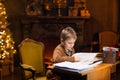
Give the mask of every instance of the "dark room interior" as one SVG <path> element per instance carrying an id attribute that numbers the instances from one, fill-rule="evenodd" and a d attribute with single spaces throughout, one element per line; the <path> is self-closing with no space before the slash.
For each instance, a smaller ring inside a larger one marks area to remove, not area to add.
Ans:
<path id="1" fill-rule="evenodd" d="M 14 42 L 14 46 L 16 50 L 15 54 L 13 54 L 13 64 L 14 68 L 13 73 L 9 73 L 9 72 L 11 68 L 8 69 L 8 65 L 2 65 L 0 62 L 0 74 L 2 74 L 2 78 L 0 80 L 23 80 L 22 77 L 22 72 L 20 66 L 20 58 L 19 45 L 24 39 L 29 38 L 39 42 L 43 42 L 45 48 L 44 49 L 43 59 L 44 59 L 45 66 L 47 66 L 52 63 L 51 62 L 52 57 L 54 48 L 60 43 L 60 34 L 61 30 L 67 26 L 71 26 L 76 32 L 78 37 L 76 42 L 75 45 L 75 51 L 78 52 L 99 52 L 98 46 L 94 46 L 96 50 L 92 51 L 91 50 L 91 44 L 93 40 L 98 40 L 98 34 L 99 32 L 108 31 L 112 31 L 116 33 L 120 38 L 120 1 L 118 0 L 40 0 L 40 5 L 39 3 L 40 8 L 39 13 L 30 13 L 27 7 L 29 7 L 28 6 L 32 0 L 0 0 L 4 5 L 6 10 L 8 24 L 7 28 L 11 31 Z M 120 61 L 119 63 L 115 63 L 115 73 L 111 73 L 109 77 L 111 78 L 108 80 L 118 80 L 120 75 L 120 65 Z M 120 48 L 120 39 L 119 37 L 117 41 L 118 46 L 116 47 Z M 83 78 L 79 80 L 89 80 Z M 86 12 L 82 13 L 85 9 Z M 53 80 L 58 80 L 56 79 L 50 79 Z M 106 79 L 103 80 L 107 80 L 107 77 Z M 89 79 L 90 80 L 93 78 Z M 70 79 L 73 80 L 75 79 Z"/>

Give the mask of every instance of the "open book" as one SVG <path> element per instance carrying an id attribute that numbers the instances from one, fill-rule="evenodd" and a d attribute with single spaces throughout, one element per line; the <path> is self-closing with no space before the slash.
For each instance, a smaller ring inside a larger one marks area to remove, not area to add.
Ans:
<path id="1" fill-rule="evenodd" d="M 93 69 L 91 68 L 101 63 L 103 62 L 99 59 L 95 59 L 95 58 L 97 54 L 98 53 L 77 53 L 72 56 L 78 56 L 82 59 L 81 60 L 80 62 L 68 62 L 68 61 L 57 63 L 54 64 L 55 67 L 67 70 L 77 72 L 81 72 L 89 69 Z"/>
<path id="2" fill-rule="evenodd" d="M 80 57 L 80 63 L 89 64 L 91 64 L 97 62 L 97 61 L 101 61 L 101 59 L 96 57 L 99 53 L 89 53 L 84 52 L 80 53 L 76 53 L 71 56 L 75 56 Z"/>

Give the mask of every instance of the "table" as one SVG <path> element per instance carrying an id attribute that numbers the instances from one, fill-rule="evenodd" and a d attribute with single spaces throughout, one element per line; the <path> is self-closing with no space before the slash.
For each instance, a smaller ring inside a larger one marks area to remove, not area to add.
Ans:
<path id="1" fill-rule="evenodd" d="M 117 63 L 115 64 L 101 63 L 103 64 L 100 64 L 96 66 L 89 70 L 82 72 L 79 73 L 75 72 L 68 71 L 60 69 L 55 68 L 52 66 L 48 67 L 52 69 L 53 73 L 57 74 L 58 75 L 63 79 L 60 80 L 97 80 L 95 79 L 100 80 L 110 80 L 111 78 L 111 74 L 115 72 L 116 72 L 116 67 L 115 67 Z"/>
<path id="2" fill-rule="evenodd" d="M 112 64 L 108 64 L 102 63 L 103 64 L 99 64 L 99 65 L 94 67 L 93 69 L 80 73 L 80 74 L 85 75 L 87 75 L 87 80 L 97 80 L 95 79 L 100 80 L 110 80 L 111 75 L 110 77 L 111 74 L 111 70 Z"/>

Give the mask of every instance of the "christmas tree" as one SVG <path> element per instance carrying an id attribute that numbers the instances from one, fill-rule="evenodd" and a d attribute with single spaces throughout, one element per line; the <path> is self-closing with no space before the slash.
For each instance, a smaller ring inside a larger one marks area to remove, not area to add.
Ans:
<path id="1" fill-rule="evenodd" d="M 0 1 L 0 60 L 7 59 L 5 58 L 10 58 L 11 54 L 14 54 L 16 51 L 14 47 L 14 42 L 12 37 L 12 33 L 10 31 L 7 27 L 9 23 L 8 24 L 6 10 L 4 4 L 2 3 L 5 3 L 1 0 Z"/>

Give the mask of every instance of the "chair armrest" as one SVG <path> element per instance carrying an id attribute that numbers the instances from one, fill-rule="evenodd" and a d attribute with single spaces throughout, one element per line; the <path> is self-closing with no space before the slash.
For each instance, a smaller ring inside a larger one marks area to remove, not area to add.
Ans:
<path id="1" fill-rule="evenodd" d="M 25 64 L 22 64 L 20 65 L 24 70 L 33 71 L 35 72 L 36 71 L 35 68 L 29 65 Z"/>
<path id="2" fill-rule="evenodd" d="M 96 41 L 92 41 L 91 43 L 90 52 L 94 51 L 93 50 L 93 46 L 98 45 L 100 43 Z"/>
<path id="3" fill-rule="evenodd" d="M 20 64 L 20 65 L 23 70 L 29 71 L 33 74 L 32 75 L 33 80 L 35 80 L 35 75 L 36 69 L 32 66 L 25 64 Z"/>

